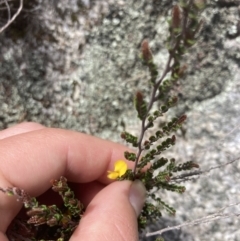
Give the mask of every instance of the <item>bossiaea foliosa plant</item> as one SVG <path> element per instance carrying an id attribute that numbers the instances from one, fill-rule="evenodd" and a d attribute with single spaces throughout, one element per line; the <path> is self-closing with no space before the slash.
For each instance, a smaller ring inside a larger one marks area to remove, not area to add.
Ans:
<path id="1" fill-rule="evenodd" d="M 121 133 L 121 137 L 134 148 L 132 152 L 127 151 L 123 154 L 127 160 L 134 162 L 134 169 L 128 169 L 126 161 L 120 160 L 115 162 L 114 170 L 109 170 L 107 175 L 109 179 L 118 180 L 138 180 L 142 181 L 146 188 L 147 192 L 146 202 L 138 219 L 139 226 L 139 230 L 143 230 L 148 222 L 156 220 L 160 218 L 162 214 L 162 209 L 173 215 L 175 214 L 175 209 L 167 204 L 167 200 L 160 198 L 161 194 L 161 190 L 165 190 L 180 193 L 185 192 L 185 187 L 174 183 L 174 177 L 185 172 L 199 167 L 197 163 L 190 161 L 179 163 L 173 158 L 169 159 L 162 156 L 163 152 L 175 144 L 176 140 L 175 132 L 180 129 L 187 117 L 183 115 L 173 118 L 169 121 L 161 123 L 159 127 L 159 121 L 169 110 L 177 104 L 178 100 L 177 96 L 172 95 L 171 89 L 184 77 L 187 67 L 182 61 L 182 56 L 195 44 L 202 22 L 199 18 L 200 13 L 206 4 L 204 0 L 182 0 L 173 6 L 171 17 L 169 21 L 169 35 L 167 40 L 168 58 L 163 72 L 160 75 L 147 39 L 143 40 L 141 46 L 141 60 L 143 64 L 149 71 L 149 80 L 145 82 L 151 89 L 149 98 L 140 90 L 135 93 L 134 98 L 134 105 L 141 125 L 138 137 L 125 131 Z M 23 203 L 27 211 L 27 218 L 16 218 L 7 231 L 7 235 L 10 241 L 35 240 L 44 240 L 67 241 L 81 220 L 81 218 L 84 214 L 85 208 L 81 202 L 74 197 L 74 193 L 69 187 L 65 177 L 60 177 L 59 180 L 52 180 L 52 189 L 59 194 L 63 202 L 62 206 L 39 204 L 36 198 L 29 196 L 23 189 L 16 187 L 0 188 L 1 191 L 7 194 L 16 196 L 17 200 Z"/>
<path id="2" fill-rule="evenodd" d="M 150 76 L 149 81 L 151 88 L 151 94 L 148 102 L 144 97 L 144 93 L 141 90 L 136 92 L 134 99 L 134 105 L 141 123 L 141 130 L 139 136 L 135 136 L 128 132 L 124 132 L 120 135 L 126 142 L 131 144 L 138 151 L 134 152 L 125 152 L 125 158 L 130 161 L 134 161 L 134 170 L 126 169 L 125 165 L 119 161 L 116 163 L 115 170 L 109 173 L 109 178 L 115 178 L 117 169 L 118 175 L 117 180 L 133 180 L 138 179 L 143 182 L 147 190 L 147 199 L 139 219 L 139 229 L 144 228 L 147 222 L 156 220 L 162 215 L 161 211 L 164 209 L 173 216 L 176 212 L 174 208 L 169 206 L 166 202 L 159 197 L 162 189 L 179 193 L 185 192 L 185 187 L 174 183 L 174 177 L 178 174 L 199 167 L 197 163 L 190 161 L 182 163 L 177 163 L 174 158 L 168 159 L 162 156 L 163 152 L 175 144 L 177 138 L 173 133 L 180 129 L 187 117 L 184 115 L 176 117 L 165 123 L 161 123 L 161 127 L 158 127 L 158 120 L 166 114 L 168 110 L 176 105 L 179 99 L 175 96 L 170 94 L 172 87 L 178 83 L 184 75 L 187 66 L 181 63 L 182 56 L 187 52 L 188 48 L 192 47 L 196 42 L 197 36 L 202 25 L 202 20 L 199 20 L 199 15 L 206 3 L 202 0 L 188 1 L 184 0 L 173 6 L 171 19 L 169 21 L 169 36 L 167 40 L 167 46 L 169 54 L 167 62 L 163 72 L 159 77 L 158 68 L 154 61 L 153 55 L 150 48 L 147 40 L 143 40 L 141 47 L 141 58 L 143 65 L 147 66 Z M 152 131 L 150 137 L 146 137 L 148 131 Z M 154 104 L 158 110 L 152 111 Z"/>

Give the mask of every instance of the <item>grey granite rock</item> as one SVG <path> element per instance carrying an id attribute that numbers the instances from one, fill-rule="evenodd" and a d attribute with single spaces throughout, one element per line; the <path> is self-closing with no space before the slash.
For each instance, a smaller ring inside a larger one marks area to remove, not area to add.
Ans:
<path id="1" fill-rule="evenodd" d="M 124 128 L 133 133 L 137 133 L 139 124 L 132 106 L 133 92 L 141 88 L 148 94 L 147 77 L 147 70 L 142 67 L 138 57 L 140 44 L 144 38 L 148 38 L 160 70 L 163 70 L 167 55 L 165 44 L 167 33 L 166 16 L 170 14 L 171 5 L 176 1 L 138 0 L 79 1 L 75 0 L 57 1 L 38 1 L 27 10 L 35 10 L 23 12 L 17 23 L 0 35 L 0 128 L 2 129 L 22 121 L 37 121 L 47 126 L 71 129 L 88 133 L 119 142 L 119 134 Z M 175 90 L 179 97 L 179 105 L 168 114 L 173 115 L 187 114 L 188 120 L 184 130 L 177 135 L 177 145 L 165 155 L 177 157 L 178 161 L 194 160 L 200 164 L 202 170 L 225 163 L 240 156 L 239 146 L 240 142 L 240 109 L 239 54 L 240 50 L 238 1 L 210 1 L 207 8 L 203 13 L 205 23 L 198 42 L 185 56 L 185 62 L 188 66 L 187 76 Z M 191 182 L 186 183 L 187 190 L 185 194 L 160 193 L 164 200 L 177 209 L 176 222 L 179 223 L 201 217 L 239 199 L 239 162 L 232 164 L 206 174 Z M 236 217 L 212 223 L 190 227 L 169 234 L 169 238 L 176 234 L 171 240 L 197 240 L 231 241 L 240 240 L 240 234 L 238 230 L 239 221 Z M 164 219 L 165 224 L 175 226 L 175 222 Z M 154 228 L 161 228 L 162 224 L 156 224 Z M 233 207 L 228 212 L 239 211 Z"/>
<path id="2" fill-rule="evenodd" d="M 186 230 L 177 229 L 171 230 L 166 232 L 161 235 L 157 235 L 146 237 L 146 233 L 151 232 L 153 232 L 164 228 L 178 225 L 178 224 L 174 218 L 170 218 L 162 217 L 162 218 L 155 222 L 151 224 L 149 224 L 144 232 L 140 234 L 140 240 L 143 241 L 155 241 L 156 239 L 156 237 L 160 237 L 164 239 L 164 241 L 194 241 L 194 236 L 190 235 Z"/>

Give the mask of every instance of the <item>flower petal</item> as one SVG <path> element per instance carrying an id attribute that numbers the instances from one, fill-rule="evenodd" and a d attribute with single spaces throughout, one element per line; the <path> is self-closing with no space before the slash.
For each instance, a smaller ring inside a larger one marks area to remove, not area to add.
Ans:
<path id="1" fill-rule="evenodd" d="M 126 161 L 120 160 L 116 162 L 115 165 L 114 171 L 119 173 L 119 177 L 123 176 L 126 172 L 127 170 L 127 163 L 125 162 Z"/>
<path id="2" fill-rule="evenodd" d="M 110 179 L 114 179 L 113 180 L 118 178 L 119 177 L 119 173 L 114 171 L 108 171 L 108 175 L 106 176 Z"/>

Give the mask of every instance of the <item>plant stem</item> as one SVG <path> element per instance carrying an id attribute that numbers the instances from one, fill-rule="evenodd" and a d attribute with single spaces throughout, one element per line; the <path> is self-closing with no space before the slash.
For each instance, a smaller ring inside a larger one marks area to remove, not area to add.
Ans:
<path id="1" fill-rule="evenodd" d="M 183 11 L 182 32 L 176 37 L 176 41 L 174 46 L 169 53 L 168 61 L 167 61 L 165 69 L 161 77 L 157 80 L 156 84 L 154 84 L 152 91 L 150 100 L 148 105 L 146 114 L 144 118 L 142 120 L 141 127 L 141 131 L 138 142 L 138 150 L 133 171 L 133 179 L 135 179 L 136 174 L 137 170 L 137 166 L 140 160 L 141 155 L 144 149 L 142 146 L 143 139 L 146 131 L 149 127 L 145 124 L 146 122 L 146 118 L 148 117 L 149 113 L 153 106 L 154 102 L 158 100 L 160 95 L 160 93 L 156 94 L 162 82 L 168 73 L 173 69 L 175 61 L 175 53 L 177 49 L 181 43 L 181 41 L 185 36 L 186 32 L 186 28 L 188 24 L 188 16 L 189 12 L 187 7 Z M 193 1 L 194 0 L 190 0 L 188 4 L 192 7 Z M 173 65 L 171 66 L 171 61 L 174 61 Z M 174 38 L 174 35 L 170 37 Z"/>

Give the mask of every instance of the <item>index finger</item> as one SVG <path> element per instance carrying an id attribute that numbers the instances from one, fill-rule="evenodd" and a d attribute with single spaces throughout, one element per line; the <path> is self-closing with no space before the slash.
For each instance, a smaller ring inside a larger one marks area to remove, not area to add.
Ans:
<path id="1" fill-rule="evenodd" d="M 9 185 L 18 186 L 35 196 L 40 195 L 50 187 L 49 180 L 58 178 L 62 175 L 66 177 L 69 181 L 81 183 L 90 182 L 94 180 L 98 180 L 104 183 L 109 182 L 106 177 L 106 171 L 112 168 L 115 161 L 119 159 L 124 159 L 124 151 L 127 149 L 124 146 L 80 133 L 58 129 L 47 128 L 11 137 L 0 141 L 0 154 L 1 158 L 0 167 L 0 183 L 1 187 L 1 175 Z"/>
<path id="2" fill-rule="evenodd" d="M 124 146 L 80 133 L 58 129 L 44 128 L 44 129 L 33 131 L 26 133 L 17 135 L 0 140 L 0 187 L 4 188 L 11 186 L 16 186 L 26 191 L 32 196 L 38 196 L 45 192 L 51 185 L 49 180 L 57 179 L 61 176 L 65 176 L 70 181 L 80 183 L 90 182 L 97 180 L 103 183 L 107 183 L 111 180 L 106 179 L 106 171 L 112 168 L 115 161 L 124 157 L 123 152 L 127 149 Z M 17 204 L 15 199 L 2 195 L 0 205 L 0 220 L 4 220 L 0 225 L 0 231 L 5 232 L 11 221 L 20 209 L 22 204 Z"/>

